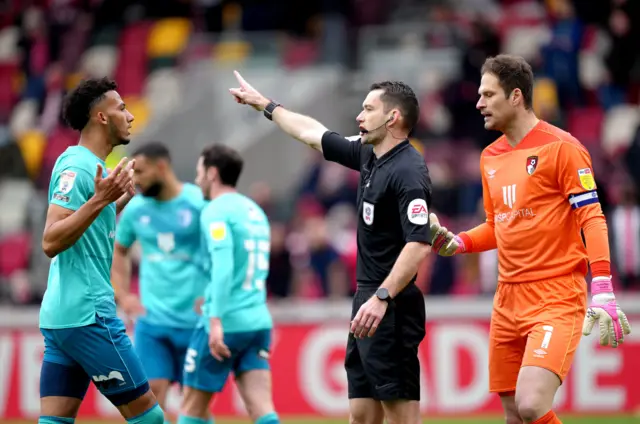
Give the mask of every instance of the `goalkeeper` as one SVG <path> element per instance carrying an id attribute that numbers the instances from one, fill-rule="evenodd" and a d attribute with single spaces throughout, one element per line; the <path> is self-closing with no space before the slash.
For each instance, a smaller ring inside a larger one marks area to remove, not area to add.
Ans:
<path id="1" fill-rule="evenodd" d="M 626 317 L 616 302 L 611 279 L 607 225 L 598 198 L 590 155 L 584 146 L 569 134 L 537 118 L 532 109 L 533 74 L 530 65 L 520 57 L 502 55 L 487 59 L 483 67 L 477 107 L 484 117 L 485 129 L 500 130 L 504 135 L 483 150 L 480 161 L 486 222 L 451 239 L 448 231 L 439 225 L 436 216 L 431 216 L 433 250 L 444 256 L 498 249 L 499 275 L 490 326 L 489 367 L 490 391 L 500 394 L 507 423 L 561 424 L 551 408 L 555 394 L 568 372 L 580 340 L 579 323 L 584 320 L 582 333 L 589 336 L 595 324 L 599 324 L 600 344 L 618 347 L 631 330 Z M 588 309 L 585 276 L 591 266 L 591 303 Z"/>

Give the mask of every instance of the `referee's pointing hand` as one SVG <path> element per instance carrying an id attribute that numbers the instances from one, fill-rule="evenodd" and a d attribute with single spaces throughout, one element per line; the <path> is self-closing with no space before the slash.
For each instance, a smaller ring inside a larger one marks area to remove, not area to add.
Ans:
<path id="1" fill-rule="evenodd" d="M 350 330 L 356 338 L 363 338 L 367 336 L 373 336 L 386 312 L 388 305 L 387 301 L 380 300 L 377 296 L 373 296 L 365 303 L 360 307 L 356 315 L 352 321 Z"/>
<path id="2" fill-rule="evenodd" d="M 258 111 L 263 111 L 270 102 L 270 100 L 265 97 L 252 86 L 241 76 L 239 72 L 233 71 L 240 87 L 228 89 L 234 97 L 237 103 L 249 105 Z"/>

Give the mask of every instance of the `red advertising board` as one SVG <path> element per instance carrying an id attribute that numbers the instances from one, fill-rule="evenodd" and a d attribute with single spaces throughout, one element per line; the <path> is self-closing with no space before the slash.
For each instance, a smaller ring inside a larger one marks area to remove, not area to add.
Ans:
<path id="1" fill-rule="evenodd" d="M 346 416 L 348 409 L 346 390 L 346 379 L 343 364 L 347 328 L 344 324 L 279 324 L 275 331 L 272 361 L 275 406 L 281 415 Z M 422 409 L 425 415 L 492 413 L 500 411 L 499 400 L 488 392 L 487 348 L 488 344 L 488 319 L 438 319 L 427 324 L 427 336 L 421 347 L 423 392 Z M 596 336 L 583 339 L 570 374 L 557 399 L 558 411 L 578 413 L 598 413 L 632 411 L 640 406 L 640 347 L 639 338 L 630 337 L 620 349 L 602 348 L 598 346 Z M 0 419 L 25 419 L 39 416 L 39 375 L 43 344 L 41 334 L 36 329 L 10 329 L 6 327 L 0 330 Z M 92 386 L 81 409 L 80 418 L 99 418 L 118 417 L 118 412 Z M 212 407 L 217 416 L 240 416 L 244 414 L 242 404 L 231 382 Z M 176 389 L 170 397 L 168 409 L 174 413 L 178 411 L 180 400 Z"/>

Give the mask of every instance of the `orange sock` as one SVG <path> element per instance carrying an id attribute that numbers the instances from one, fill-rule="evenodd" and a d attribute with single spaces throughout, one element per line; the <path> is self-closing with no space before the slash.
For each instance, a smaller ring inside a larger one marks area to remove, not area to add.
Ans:
<path id="1" fill-rule="evenodd" d="M 543 416 L 531 424 L 563 424 L 552 410 L 550 410 Z"/>

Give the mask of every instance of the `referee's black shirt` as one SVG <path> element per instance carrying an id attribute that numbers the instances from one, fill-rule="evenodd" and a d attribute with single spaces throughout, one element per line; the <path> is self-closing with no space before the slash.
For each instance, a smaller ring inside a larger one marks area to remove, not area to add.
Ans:
<path id="1" fill-rule="evenodd" d="M 372 145 L 362 145 L 359 140 L 351 141 L 334 132 L 326 131 L 322 138 L 322 147 L 324 158 L 361 172 L 357 198 L 358 212 L 357 243 L 357 265 L 356 278 L 359 287 L 377 287 L 386 279 L 406 243 L 411 242 L 420 242 L 430 244 L 428 210 L 431 204 L 431 182 L 424 159 L 410 144 L 408 140 L 403 141 L 381 157 L 376 159 Z"/>

